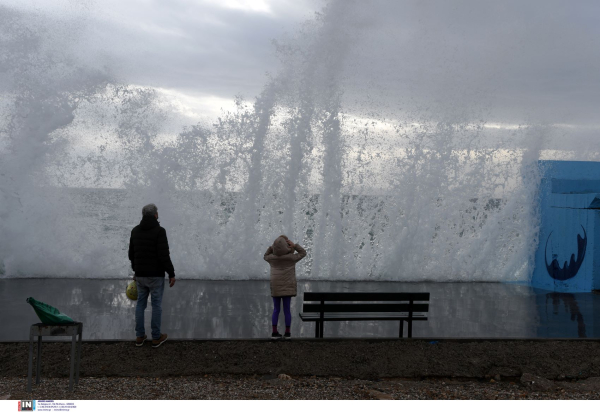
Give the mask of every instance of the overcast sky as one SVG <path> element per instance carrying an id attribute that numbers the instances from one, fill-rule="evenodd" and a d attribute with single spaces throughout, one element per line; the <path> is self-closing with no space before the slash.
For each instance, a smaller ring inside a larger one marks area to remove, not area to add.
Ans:
<path id="1" fill-rule="evenodd" d="M 0 6 L 63 22 L 64 37 L 77 42 L 82 58 L 89 57 L 99 65 L 107 65 L 120 81 L 131 84 L 154 87 L 172 95 L 198 113 L 205 111 L 219 112 L 221 106 L 232 107 L 234 96 L 240 94 L 251 100 L 260 92 L 266 80 L 266 72 L 273 72 L 278 67 L 272 40 L 293 34 L 301 22 L 311 18 L 325 3 L 320 0 L 181 0 L 157 1 L 150 0 L 50 1 L 28 0 L 0 0 Z"/>
<path id="2" fill-rule="evenodd" d="M 382 113 L 423 107 L 453 116 L 457 107 L 472 107 L 477 116 L 484 115 L 489 123 L 509 128 L 521 124 L 552 124 L 558 127 L 585 129 L 589 139 L 596 135 L 600 124 L 600 2 L 596 0 L 514 0 L 490 1 L 471 0 L 353 1 L 340 2 L 338 9 L 347 9 L 350 16 L 330 15 L 330 24 L 338 23 L 349 45 L 341 74 L 345 95 L 358 106 L 346 108 L 362 115 L 374 109 Z M 64 19 L 80 45 L 82 54 L 88 53 L 108 64 L 119 79 L 126 83 L 154 87 L 177 98 L 191 117 L 198 115 L 215 116 L 222 107 L 231 107 L 235 94 L 241 94 L 250 100 L 259 94 L 266 81 L 265 73 L 278 71 L 278 63 L 271 40 L 295 36 L 302 22 L 310 19 L 328 3 L 324 0 L 180 0 L 160 1 L 138 0 L 58 1 L 0 0 L 0 5 L 54 19 Z"/>

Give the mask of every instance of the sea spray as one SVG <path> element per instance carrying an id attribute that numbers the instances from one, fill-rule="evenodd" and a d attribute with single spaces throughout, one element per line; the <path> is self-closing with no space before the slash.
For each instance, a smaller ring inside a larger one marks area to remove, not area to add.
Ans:
<path id="1" fill-rule="evenodd" d="M 488 126 L 490 90 L 479 87 L 462 89 L 450 80 L 465 77 L 458 61 L 443 61 L 448 86 L 426 106 L 416 84 L 438 69 L 426 66 L 412 78 L 401 72 L 406 54 L 394 54 L 369 39 L 387 17 L 381 7 L 360 2 L 332 1 L 293 38 L 277 42 L 281 63 L 253 103 L 237 97 L 235 109 L 212 121 L 172 131 L 173 106 L 154 89 L 113 75 L 110 69 L 92 69 L 76 49 L 59 50 L 67 38 L 43 35 L 59 22 L 29 22 L 37 17 L 3 9 L 1 20 L 7 54 L 1 64 L 10 82 L 3 82 L 2 101 L 4 107 L 0 173 L 0 258 L 4 266 L 3 277 L 126 277 L 129 271 L 127 248 L 131 228 L 139 222 L 143 204 L 157 203 L 160 219 L 167 231 L 177 276 L 207 279 L 244 279 L 267 278 L 262 253 L 282 232 L 308 249 L 309 255 L 298 268 L 299 278 L 339 280 L 523 281 L 531 274 L 531 254 L 536 242 L 535 185 L 522 180 L 540 151 L 525 149 L 515 141 L 529 136 L 532 148 L 545 139 L 524 125 L 501 137 Z M 82 38 L 92 34 L 81 29 Z"/>

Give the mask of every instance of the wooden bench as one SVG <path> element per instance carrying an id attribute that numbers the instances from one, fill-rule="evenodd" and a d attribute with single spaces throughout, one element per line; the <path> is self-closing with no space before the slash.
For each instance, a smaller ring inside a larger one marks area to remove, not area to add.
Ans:
<path id="1" fill-rule="evenodd" d="M 406 320 L 408 327 L 408 337 L 412 338 L 412 321 L 426 321 L 429 307 L 429 293 L 364 293 L 328 292 L 324 293 L 318 292 L 304 292 L 303 312 L 298 315 L 304 322 L 315 322 L 315 338 L 323 338 L 323 326 L 325 321 L 362 321 L 373 320 L 400 321 L 399 338 L 403 338 L 403 325 Z"/>

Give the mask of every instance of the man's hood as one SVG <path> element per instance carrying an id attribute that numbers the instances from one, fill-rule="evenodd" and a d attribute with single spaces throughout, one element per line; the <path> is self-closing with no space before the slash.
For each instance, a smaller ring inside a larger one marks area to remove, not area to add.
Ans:
<path id="1" fill-rule="evenodd" d="M 277 256 L 281 256 L 293 252 L 293 249 L 290 248 L 286 240 L 283 236 L 279 236 L 274 242 L 272 248 L 273 246 L 273 253 Z"/>
<path id="2" fill-rule="evenodd" d="M 139 225 L 141 230 L 150 230 L 158 226 L 160 226 L 158 220 L 153 216 L 143 216 L 143 217 Z"/>

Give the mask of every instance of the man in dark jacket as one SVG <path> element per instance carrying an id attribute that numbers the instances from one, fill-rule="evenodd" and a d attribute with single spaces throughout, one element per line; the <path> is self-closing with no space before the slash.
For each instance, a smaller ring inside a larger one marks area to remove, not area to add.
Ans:
<path id="1" fill-rule="evenodd" d="M 129 247 L 129 257 L 135 276 L 138 293 L 136 312 L 136 346 L 142 346 L 147 338 L 144 326 L 144 312 L 147 306 L 148 295 L 151 295 L 152 312 L 151 325 L 153 347 L 159 347 L 167 338 L 167 334 L 161 334 L 161 319 L 162 309 L 161 305 L 165 281 L 165 272 L 168 272 L 170 288 L 175 284 L 175 272 L 170 258 L 169 247 L 166 232 L 159 224 L 157 207 L 152 203 L 143 207 L 142 212 L 143 217 L 139 225 L 132 229 Z"/>

